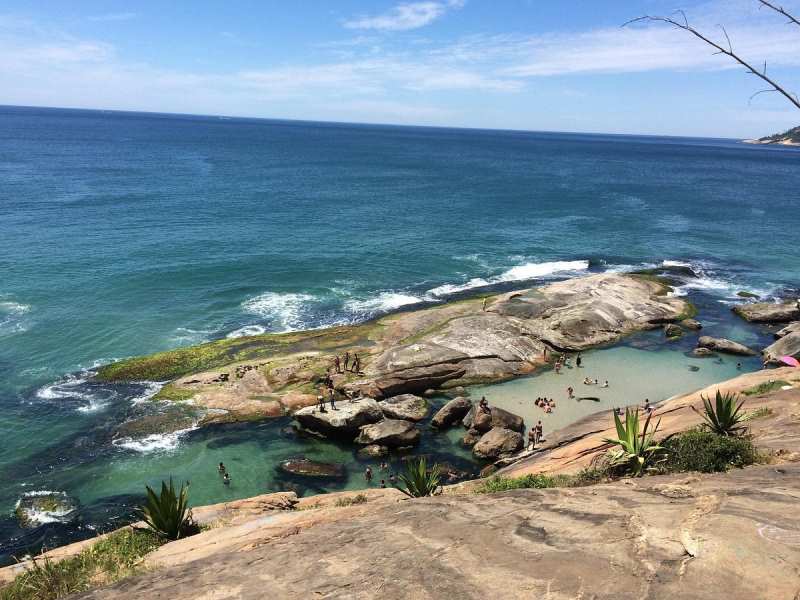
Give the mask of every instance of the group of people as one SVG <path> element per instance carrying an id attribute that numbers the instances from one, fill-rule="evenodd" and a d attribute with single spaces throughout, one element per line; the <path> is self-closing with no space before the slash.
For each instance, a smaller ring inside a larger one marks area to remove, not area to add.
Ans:
<path id="1" fill-rule="evenodd" d="M 585 377 L 583 381 L 584 386 L 585 385 L 599 385 L 599 381 L 596 377 L 593 381 L 590 377 Z M 599 387 L 605 388 L 609 388 L 609 384 L 608 380 L 604 380 L 606 381 Z M 568 388 L 569 391 L 573 388 Z M 572 397 L 571 394 L 570 397 Z"/>
<path id="2" fill-rule="evenodd" d="M 554 364 L 554 369 L 556 374 L 560 374 L 562 368 L 566 367 L 570 368 L 570 359 L 567 355 L 561 354 L 556 360 Z M 575 359 L 575 363 L 578 368 L 582 368 L 582 355 L 578 353 Z M 546 350 L 545 355 L 546 357 Z"/>
<path id="3" fill-rule="evenodd" d="M 369 466 L 367 466 L 364 472 L 365 481 L 368 485 L 372 483 L 374 476 L 372 468 Z M 395 485 L 397 482 L 397 477 L 393 473 L 389 473 L 388 479 L 390 484 Z M 389 471 L 389 464 L 385 462 L 382 462 L 379 467 L 381 471 Z M 381 488 L 387 488 L 387 483 L 386 479 L 381 479 L 379 486 Z"/>
<path id="4" fill-rule="evenodd" d="M 655 409 L 651 404 L 649 399 L 646 398 L 644 403 L 641 408 L 644 412 L 648 414 L 652 413 Z M 623 414 L 622 408 L 618 407 L 613 408 L 613 413 L 621 417 Z M 637 409 L 638 411 L 638 406 Z"/>
<path id="5" fill-rule="evenodd" d="M 540 441 L 543 441 L 543 425 L 540 419 L 537 424 L 530 429 L 528 433 L 528 449 L 533 450 Z"/>
<path id="6" fill-rule="evenodd" d="M 231 479 L 226 467 L 223 462 L 220 462 L 218 468 L 218 472 L 222 477 L 222 483 L 227 486 L 229 486 L 231 482 Z"/>
<path id="7" fill-rule="evenodd" d="M 361 372 L 361 360 L 357 353 L 353 353 L 351 357 L 350 351 L 346 351 L 341 359 L 337 354 L 334 358 L 333 365 L 337 374 L 349 372 L 357 374 Z"/>
<path id="8" fill-rule="evenodd" d="M 538 397 L 535 401 L 535 405 L 540 408 L 546 413 L 551 413 L 556 406 L 555 400 L 544 397 Z"/>

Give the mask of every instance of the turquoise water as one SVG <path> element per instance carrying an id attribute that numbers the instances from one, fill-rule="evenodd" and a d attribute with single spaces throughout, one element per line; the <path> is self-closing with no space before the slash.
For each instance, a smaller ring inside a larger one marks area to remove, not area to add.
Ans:
<path id="1" fill-rule="evenodd" d="M 691 264 L 701 277 L 684 281 L 678 291 L 697 301 L 710 332 L 761 345 L 769 332 L 735 323 L 727 310 L 741 288 L 769 297 L 795 293 L 800 284 L 796 258 L 799 226 L 800 153 L 796 149 L 753 147 L 726 140 L 534 133 L 351 125 L 0 107 L 0 479 L 0 514 L 8 515 L 22 492 L 45 489 L 64 490 L 81 500 L 83 524 L 98 528 L 139 499 L 143 484 L 171 475 L 191 480 L 194 500 L 202 503 L 267 491 L 287 484 L 275 478 L 275 461 L 300 453 L 346 461 L 353 469 L 347 480 L 323 485 L 324 490 L 358 485 L 361 467 L 349 449 L 287 438 L 280 431 L 287 423 L 257 424 L 113 446 L 112 434 L 155 390 L 151 383 L 101 387 L 88 381 L 89 368 L 110 360 L 248 332 L 279 331 L 359 321 L 387 311 L 443 301 L 472 291 L 512 288 L 583 273 L 681 261 Z M 7 548 L 54 533 L 53 528 L 21 533 L 10 518 L 0 519 L 0 561 Z M 244 460 L 229 491 L 216 485 L 212 464 L 228 451 Z M 464 459 L 460 450 L 431 439 L 429 451 Z"/>

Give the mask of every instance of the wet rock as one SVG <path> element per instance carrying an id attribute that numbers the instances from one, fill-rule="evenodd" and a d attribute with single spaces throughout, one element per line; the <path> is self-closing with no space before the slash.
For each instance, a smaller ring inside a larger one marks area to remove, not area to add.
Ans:
<path id="1" fill-rule="evenodd" d="M 332 463 L 327 463 L 314 461 L 304 457 L 299 457 L 283 461 L 279 464 L 278 469 L 283 472 L 293 475 L 307 477 L 335 479 L 343 479 L 346 475 L 346 471 L 343 465 Z"/>
<path id="2" fill-rule="evenodd" d="M 389 453 L 389 448 L 386 446 L 376 444 L 372 444 L 359 449 L 357 453 L 359 457 L 366 458 L 376 458 L 384 456 Z"/>
<path id="3" fill-rule="evenodd" d="M 681 325 L 688 329 L 693 330 L 702 330 L 702 325 L 699 321 L 689 318 L 691 319 L 685 319 L 680 322 Z"/>
<path id="4" fill-rule="evenodd" d="M 418 445 L 421 433 L 414 423 L 405 420 L 393 419 L 385 419 L 382 421 L 361 427 L 360 432 L 356 440 L 357 443 L 367 445 L 381 445 L 393 448 Z"/>
<path id="5" fill-rule="evenodd" d="M 483 435 L 473 448 L 473 454 L 476 458 L 485 459 L 495 459 L 507 456 L 520 450 L 523 445 L 522 435 L 516 431 L 500 427 L 492 429 Z"/>
<path id="6" fill-rule="evenodd" d="M 380 421 L 384 418 L 383 414 L 377 402 L 370 398 L 363 398 L 352 402 L 344 401 L 337 404 L 337 410 L 333 410 L 328 406 L 325 413 L 314 407 L 303 408 L 295 413 L 295 418 L 302 427 L 327 436 L 353 439 L 357 435 L 362 426 Z"/>
<path id="7" fill-rule="evenodd" d="M 692 355 L 696 357 L 705 358 L 714 356 L 714 352 L 708 348 L 700 347 L 701 348 L 696 348 L 692 351 Z"/>
<path id="8" fill-rule="evenodd" d="M 395 396 L 379 402 L 378 404 L 386 418 L 407 420 L 417 422 L 423 420 L 427 415 L 429 411 L 428 403 L 424 398 L 410 394 Z"/>
<path id="9" fill-rule="evenodd" d="M 21 527 L 27 528 L 36 527 L 45 523 L 60 522 L 68 523 L 78 518 L 78 503 L 64 492 L 42 491 L 33 491 L 25 494 L 19 499 L 15 507 L 14 513 Z"/>
<path id="10" fill-rule="evenodd" d="M 461 386 L 458 386 L 453 388 L 449 389 L 444 392 L 445 395 L 451 398 L 461 397 L 465 397 L 470 395 L 469 391 L 465 387 Z"/>
<path id="11" fill-rule="evenodd" d="M 664 325 L 664 332 L 666 337 L 671 338 L 675 338 L 679 337 L 683 335 L 683 331 L 680 326 L 672 323 Z"/>
<path id="12" fill-rule="evenodd" d="M 770 323 L 780 323 L 800 320 L 800 301 L 792 301 L 781 303 L 756 303 L 739 305 L 733 308 L 733 312 L 746 320 L 751 322 Z"/>
<path id="13" fill-rule="evenodd" d="M 701 336 L 698 341 L 698 347 L 725 353 L 749 356 L 757 355 L 757 352 L 739 343 L 723 338 L 716 338 L 709 336 Z"/>
<path id="14" fill-rule="evenodd" d="M 436 396 L 438 392 L 434 389 L 427 389 L 423 392 L 423 396 L 426 398 L 431 398 Z"/>
<path id="15" fill-rule="evenodd" d="M 446 403 L 434 416 L 432 420 L 431 425 L 440 429 L 449 427 L 455 424 L 459 421 L 463 419 L 472 407 L 472 403 L 465 397 L 457 397 Z"/>
<path id="16" fill-rule="evenodd" d="M 483 433 L 475 429 L 469 429 L 466 433 L 461 440 L 462 445 L 466 447 L 472 447 L 479 441 L 483 434 Z"/>

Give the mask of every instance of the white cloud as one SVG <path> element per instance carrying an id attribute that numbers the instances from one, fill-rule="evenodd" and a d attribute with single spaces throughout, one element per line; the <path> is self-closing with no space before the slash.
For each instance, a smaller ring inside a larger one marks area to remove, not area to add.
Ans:
<path id="1" fill-rule="evenodd" d="M 126 21 L 137 18 L 137 13 L 131 12 L 121 12 L 117 13 L 113 13 L 89 16 L 87 20 L 95 22 L 103 22 Z"/>
<path id="2" fill-rule="evenodd" d="M 415 29 L 426 26 L 442 16 L 449 10 L 463 7 L 465 0 L 448 0 L 446 1 L 429 1 L 402 3 L 392 8 L 389 12 L 375 16 L 363 16 L 345 22 L 344 26 L 351 29 L 368 29 L 388 31 L 402 31 Z"/>

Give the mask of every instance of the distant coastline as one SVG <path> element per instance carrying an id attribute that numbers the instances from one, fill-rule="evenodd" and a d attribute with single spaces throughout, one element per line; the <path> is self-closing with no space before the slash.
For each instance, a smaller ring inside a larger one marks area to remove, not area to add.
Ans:
<path id="1" fill-rule="evenodd" d="M 800 125 L 785 132 L 771 135 L 756 139 L 751 139 L 743 140 L 744 143 L 752 144 L 767 145 L 800 146 Z"/>

